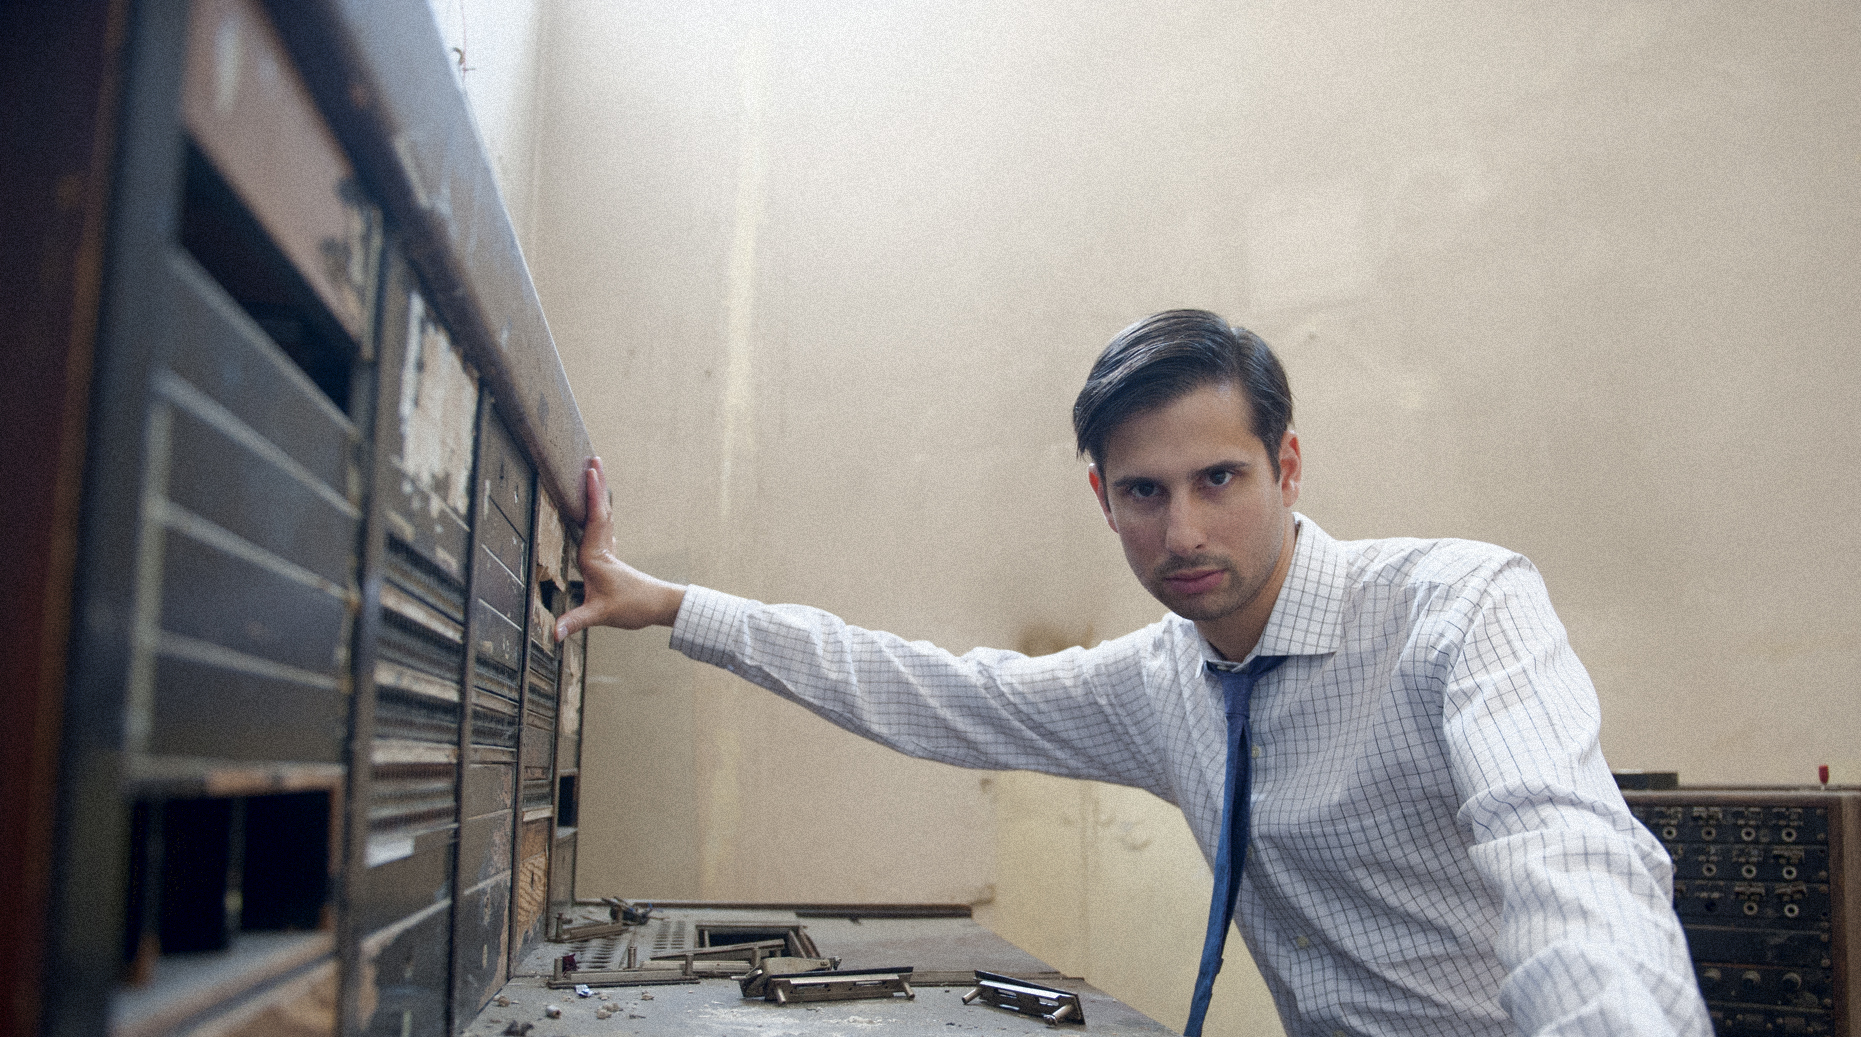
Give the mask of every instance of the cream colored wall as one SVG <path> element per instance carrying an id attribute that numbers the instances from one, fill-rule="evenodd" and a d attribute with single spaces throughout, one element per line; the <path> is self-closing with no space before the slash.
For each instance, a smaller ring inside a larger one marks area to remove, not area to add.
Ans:
<path id="1" fill-rule="evenodd" d="M 533 236 L 540 70 L 538 60 L 547 25 L 548 0 L 427 0 L 446 47 L 456 82 L 464 93 L 520 241 L 528 248 Z"/>
<path id="2" fill-rule="evenodd" d="M 1336 536 L 1463 535 L 1507 543 L 1537 560 L 1603 699 L 1605 749 L 1616 767 L 1678 769 L 1687 781 L 1802 781 L 1823 761 L 1861 781 L 1856 575 L 1857 324 L 1861 15 L 1836 0 L 1765 5 L 1669 0 L 1527 6 L 1420 3 L 940 4 L 607 3 L 548 3 L 541 48 L 529 257 L 563 357 L 624 515 L 619 548 L 651 570 L 767 599 L 798 600 L 954 649 L 1095 642 L 1156 618 L 1087 497 L 1066 411 L 1095 351 L 1128 320 L 1171 305 L 1209 306 L 1263 333 L 1291 369 L 1308 469 L 1303 509 Z M 837 732 L 798 708 L 664 651 L 665 632 L 593 637 L 581 890 L 637 896 L 970 900 L 1000 932 L 1176 1026 L 1185 1014 L 1209 877 L 1177 812 L 1142 793 L 1024 775 L 989 776 L 906 760 Z M 1275 1023 L 1256 976 L 1229 965 L 1209 1032 L 1272 1032 Z"/>

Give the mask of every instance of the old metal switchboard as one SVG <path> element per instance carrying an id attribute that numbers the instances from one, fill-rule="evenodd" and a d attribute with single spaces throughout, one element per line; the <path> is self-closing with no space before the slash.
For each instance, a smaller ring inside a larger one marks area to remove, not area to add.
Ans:
<path id="1" fill-rule="evenodd" d="M 73 396 L 72 418 L 87 429 L 82 465 L 71 470 L 77 509 L 66 675 L 41 701 L 64 719 L 53 751 L 58 821 L 43 828 L 51 860 L 32 933 L 35 987 L 9 1005 L 8 1031 L 64 1035 L 446 1035 L 460 1031 L 541 939 L 550 906 L 572 901 L 583 637 L 555 645 L 552 625 L 575 599 L 579 466 L 591 450 L 425 0 L 269 4 L 256 0 L 135 0 L 38 13 L 48 40 L 100 62 L 88 125 L 110 152 L 111 190 L 91 192 L 98 238 L 94 334 L 38 345 L 94 369 L 88 398 Z"/>
<path id="2" fill-rule="evenodd" d="M 1861 792 L 1704 789 L 1624 792 L 1633 814 L 1660 840 L 1674 861 L 1674 899 L 1717 1034 L 1799 1034 L 1851 1036 L 1856 1033 L 1854 1003 L 1861 971 L 1853 943 L 1861 917 L 1861 865 L 1853 842 L 1861 832 Z"/>

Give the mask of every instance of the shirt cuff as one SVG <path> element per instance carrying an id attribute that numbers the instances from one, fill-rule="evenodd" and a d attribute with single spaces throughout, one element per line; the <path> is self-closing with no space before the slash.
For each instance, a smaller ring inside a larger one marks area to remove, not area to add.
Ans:
<path id="1" fill-rule="evenodd" d="M 688 587 L 672 628 L 670 647 L 699 662 L 726 667 L 733 661 L 735 648 L 750 611 L 758 602 L 692 584 Z"/>

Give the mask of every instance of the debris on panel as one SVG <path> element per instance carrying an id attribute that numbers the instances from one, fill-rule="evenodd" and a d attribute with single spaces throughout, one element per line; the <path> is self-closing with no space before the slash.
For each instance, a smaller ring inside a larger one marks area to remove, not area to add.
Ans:
<path id="1" fill-rule="evenodd" d="M 545 643 L 553 645 L 554 639 L 555 614 L 548 609 L 543 600 L 541 583 L 530 592 L 530 613 L 529 622 L 533 637 L 541 644 Z"/>
<path id="2" fill-rule="evenodd" d="M 1084 1025 L 1083 1004 L 1076 993 L 1013 977 L 976 970 L 976 986 L 963 995 L 962 1002 L 967 1005 L 980 1001 L 986 1005 L 1040 1018 L 1051 1027 L 1064 1023 Z"/>
<path id="3" fill-rule="evenodd" d="M 409 333 L 399 411 L 403 435 L 401 466 L 408 479 L 430 495 L 429 506 L 435 514 L 442 503 L 461 516 L 469 513 L 471 501 L 471 473 L 478 390 L 476 375 L 468 369 L 443 327 L 429 313 L 419 292 L 410 292 Z"/>
<path id="4" fill-rule="evenodd" d="M 740 978 L 739 983 L 741 993 L 744 998 L 763 998 L 767 993 L 768 982 L 774 977 L 806 972 L 829 971 L 837 967 L 837 960 L 781 956 L 771 956 L 763 959 L 760 965 Z"/>
<path id="5" fill-rule="evenodd" d="M 912 967 L 901 967 L 807 972 L 767 977 L 764 996 L 766 1000 L 785 1005 L 796 1002 L 855 1000 L 888 1000 L 900 995 L 907 1000 L 915 999 L 915 993 L 910 985 Z"/>

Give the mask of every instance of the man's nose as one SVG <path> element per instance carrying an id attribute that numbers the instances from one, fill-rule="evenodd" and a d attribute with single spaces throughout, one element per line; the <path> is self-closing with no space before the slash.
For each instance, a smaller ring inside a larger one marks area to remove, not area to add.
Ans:
<path id="1" fill-rule="evenodd" d="M 1166 516 L 1165 545 L 1170 554 L 1181 557 L 1191 556 L 1202 551 L 1206 546 L 1203 516 L 1191 494 L 1178 494 L 1172 498 Z"/>

